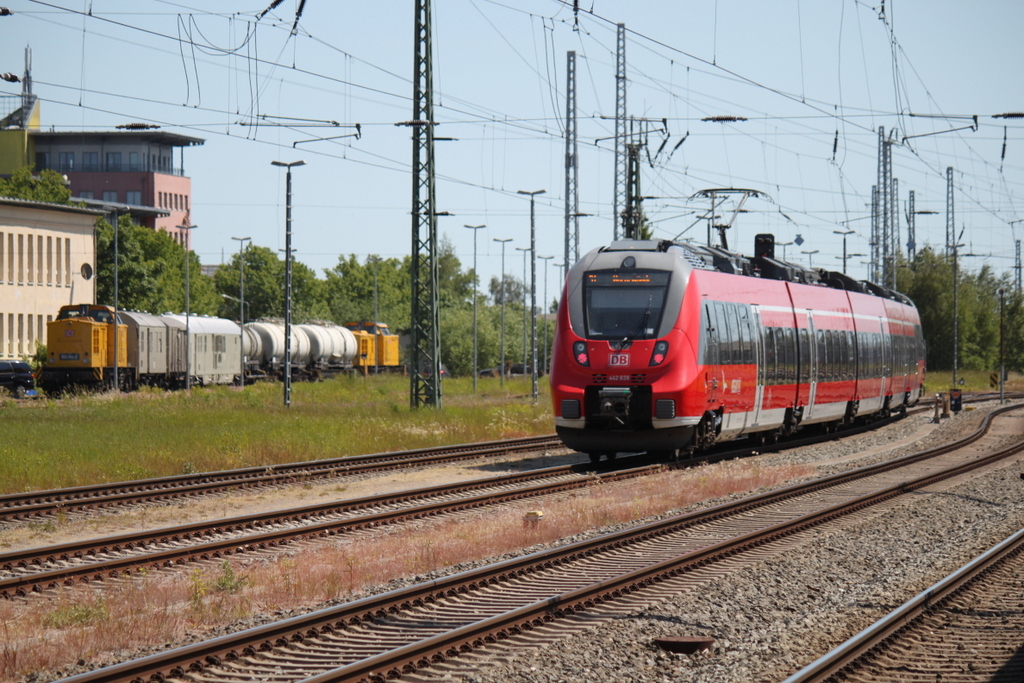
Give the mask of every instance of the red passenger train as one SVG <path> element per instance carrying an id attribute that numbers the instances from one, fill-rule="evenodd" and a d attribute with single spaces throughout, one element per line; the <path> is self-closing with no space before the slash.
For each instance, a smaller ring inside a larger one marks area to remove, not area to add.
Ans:
<path id="1" fill-rule="evenodd" d="M 570 270 L 561 296 L 550 375 L 557 433 L 568 447 L 588 453 L 593 461 L 622 452 L 645 451 L 669 457 L 749 434 L 764 441 L 791 434 L 804 425 L 817 424 L 832 427 L 870 416 L 883 416 L 915 404 L 923 393 L 925 347 L 917 309 L 907 297 L 870 283 L 854 281 L 841 273 L 807 269 L 774 259 L 774 238 L 758 234 L 752 259 L 717 248 L 665 241 L 622 240 L 590 252 Z"/>

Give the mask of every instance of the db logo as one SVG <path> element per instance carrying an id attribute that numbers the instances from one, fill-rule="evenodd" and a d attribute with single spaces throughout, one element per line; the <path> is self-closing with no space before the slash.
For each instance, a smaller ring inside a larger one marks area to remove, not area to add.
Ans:
<path id="1" fill-rule="evenodd" d="M 64 336 L 67 337 L 74 337 L 75 333 L 73 329 L 66 329 L 64 332 Z"/>
<path id="2" fill-rule="evenodd" d="M 629 366 L 629 354 L 612 354 L 609 358 L 609 366 Z"/>

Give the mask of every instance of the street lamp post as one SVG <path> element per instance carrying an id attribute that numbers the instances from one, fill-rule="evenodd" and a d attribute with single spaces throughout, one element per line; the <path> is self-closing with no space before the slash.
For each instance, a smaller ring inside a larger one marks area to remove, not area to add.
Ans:
<path id="1" fill-rule="evenodd" d="M 843 254 L 842 258 L 843 266 L 843 273 L 846 274 L 847 270 L 847 261 L 848 257 L 847 250 L 847 236 L 856 232 L 852 229 L 843 231 L 834 230 L 833 233 L 838 235 L 842 235 L 843 239 Z"/>
<path id="2" fill-rule="evenodd" d="M 953 334 L 952 347 L 952 385 L 955 390 L 957 386 L 958 358 L 958 320 L 959 316 L 958 295 L 958 249 L 966 245 L 960 243 L 951 245 L 952 260 L 953 290 L 953 326 L 952 330 Z"/>
<path id="3" fill-rule="evenodd" d="M 192 359 L 191 352 L 190 317 L 190 261 L 191 251 L 190 246 L 191 242 L 190 235 L 191 230 L 199 226 L 195 225 L 182 225 L 177 227 L 185 231 L 185 293 L 186 315 L 186 356 L 185 379 L 186 390 L 191 391 L 191 385 Z"/>
<path id="4" fill-rule="evenodd" d="M 528 343 L 527 339 L 528 329 L 526 309 L 527 305 L 526 296 L 526 278 L 528 262 L 527 258 L 530 251 L 530 247 L 516 247 L 515 249 L 521 251 L 524 257 L 522 305 L 523 303 L 523 373 L 525 374 L 528 361 Z"/>
<path id="5" fill-rule="evenodd" d="M 821 250 L 812 250 L 808 251 L 801 251 L 801 253 L 808 255 L 809 259 L 809 268 L 813 270 L 813 255 L 819 252 Z"/>
<path id="6" fill-rule="evenodd" d="M 548 372 L 549 364 L 548 341 L 548 329 L 546 317 L 548 307 L 547 270 L 548 262 L 554 258 L 553 254 L 552 256 L 538 256 L 537 258 L 544 260 L 544 296 L 541 309 L 544 322 L 543 363 L 544 370 Z"/>
<path id="7" fill-rule="evenodd" d="M 463 226 L 473 231 L 473 264 L 474 280 L 473 303 L 473 389 L 474 395 L 477 391 L 478 373 L 478 341 L 477 330 L 478 282 L 477 259 L 477 232 L 487 226 L 485 225 L 474 226 L 468 225 Z"/>
<path id="8" fill-rule="evenodd" d="M 377 326 L 380 321 L 379 317 L 378 294 L 378 277 L 379 257 L 373 255 L 368 258 L 373 261 L 374 268 L 374 310 L 373 333 L 377 341 L 374 346 L 374 357 L 375 375 L 379 375 L 379 361 L 381 352 L 377 345 L 382 341 Z"/>
<path id="9" fill-rule="evenodd" d="M 114 328 L 114 342 L 113 383 L 115 391 L 120 390 L 119 379 L 119 367 L 118 363 L 120 351 L 119 348 L 119 331 L 117 323 L 118 322 L 119 290 L 119 239 L 118 216 L 117 210 L 113 208 L 114 248 L 114 318 L 113 322 Z"/>
<path id="10" fill-rule="evenodd" d="M 245 321 L 244 306 L 244 247 L 246 241 L 251 241 L 251 237 L 232 237 L 231 239 L 239 241 L 239 259 L 240 281 L 239 311 L 240 317 L 240 374 L 239 376 L 240 388 L 244 389 L 245 353 L 244 348 L 245 344 L 244 325 Z"/>
<path id="11" fill-rule="evenodd" d="M 542 189 L 534 191 L 527 191 L 519 190 L 518 194 L 530 196 L 530 238 L 531 270 L 531 338 L 531 358 L 532 362 L 531 381 L 531 390 L 534 403 L 538 402 L 538 378 L 537 365 L 538 361 L 536 311 L 536 251 L 535 196 L 547 192 Z"/>
<path id="12" fill-rule="evenodd" d="M 835 259 L 843 261 L 843 273 L 846 274 L 846 263 L 848 259 L 853 258 L 860 257 L 864 257 L 868 255 L 861 253 L 851 253 L 849 254 L 844 254 L 844 256 L 836 256 Z"/>
<path id="13" fill-rule="evenodd" d="M 501 315 L 501 364 L 499 369 L 499 373 L 501 378 L 500 383 L 501 387 L 504 387 L 505 371 L 505 354 L 506 350 L 505 339 L 505 305 L 506 301 L 505 272 L 505 247 L 506 243 L 511 242 L 512 238 L 502 239 L 494 238 L 493 241 L 501 243 L 502 247 L 500 289 L 502 302 Z"/>
<path id="14" fill-rule="evenodd" d="M 306 164 L 301 160 L 292 162 L 271 161 L 272 165 L 286 168 L 286 239 L 285 250 L 286 254 L 285 271 L 285 357 L 284 380 L 284 405 L 289 408 L 291 404 L 291 305 L 292 283 L 291 228 L 291 203 L 292 193 L 291 168 Z"/>
<path id="15" fill-rule="evenodd" d="M 775 242 L 776 246 L 781 246 L 783 249 L 783 255 L 782 259 L 784 262 L 787 260 L 786 253 L 786 247 L 795 244 L 791 241 L 789 242 Z"/>

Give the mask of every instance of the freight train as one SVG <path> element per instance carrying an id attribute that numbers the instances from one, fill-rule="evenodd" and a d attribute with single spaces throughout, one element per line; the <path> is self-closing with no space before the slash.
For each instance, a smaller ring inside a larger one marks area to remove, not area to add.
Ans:
<path id="1" fill-rule="evenodd" d="M 569 271 L 560 300 L 550 379 L 557 433 L 568 447 L 588 453 L 593 461 L 622 452 L 646 451 L 669 459 L 746 435 L 767 442 L 816 423 L 828 428 L 904 410 L 921 398 L 925 369 L 925 346 L 917 309 L 905 295 L 835 272 L 812 270 L 774 259 L 774 236 L 757 235 L 753 258 L 717 248 L 655 240 L 621 240 L 590 252 Z"/>
<path id="2" fill-rule="evenodd" d="M 118 311 L 116 345 L 113 307 L 95 304 L 76 304 L 62 307 L 56 319 L 47 324 L 47 359 L 40 376 L 40 386 L 48 393 L 58 393 L 73 387 L 85 389 L 112 388 L 116 385 L 127 392 L 144 385 L 168 388 L 234 383 L 243 373 L 247 381 L 281 378 L 285 370 L 285 334 L 283 320 L 262 319 L 240 326 L 233 321 L 212 317 Z M 291 326 L 292 377 L 312 381 L 366 364 L 360 353 L 376 354 L 377 337 L 362 343 L 350 329 L 330 323 L 314 322 Z M 115 345 L 118 362 L 114 372 Z M 392 335 L 380 342 L 385 347 Z M 397 350 L 397 335 L 393 343 Z"/>

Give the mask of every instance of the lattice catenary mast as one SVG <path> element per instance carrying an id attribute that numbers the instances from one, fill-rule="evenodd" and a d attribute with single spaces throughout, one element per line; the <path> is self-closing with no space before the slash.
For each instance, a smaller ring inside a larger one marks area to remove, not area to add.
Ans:
<path id="1" fill-rule="evenodd" d="M 567 86 L 565 136 L 566 140 L 565 161 L 565 240 L 564 263 L 571 265 L 579 259 L 579 220 L 578 171 L 577 111 L 576 96 L 576 53 L 570 50 L 567 54 Z"/>
<path id="2" fill-rule="evenodd" d="M 617 27 L 616 74 L 616 108 L 614 149 L 615 155 L 614 199 L 613 203 L 614 221 L 613 236 L 616 241 L 622 236 L 622 212 L 626 205 L 627 177 L 626 123 L 627 112 L 626 105 L 626 90 L 625 25 L 620 23 Z"/>
<path id="3" fill-rule="evenodd" d="M 415 0 L 415 28 L 416 52 L 414 64 L 413 120 L 409 122 L 413 132 L 412 226 L 411 301 L 411 330 L 410 405 L 414 408 L 424 406 L 441 407 L 442 387 L 440 356 L 439 295 L 438 289 L 439 279 L 437 255 L 437 216 L 435 194 L 434 142 L 431 21 L 430 0 Z"/>

